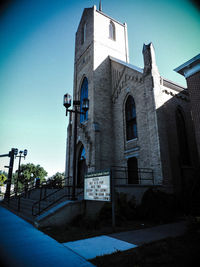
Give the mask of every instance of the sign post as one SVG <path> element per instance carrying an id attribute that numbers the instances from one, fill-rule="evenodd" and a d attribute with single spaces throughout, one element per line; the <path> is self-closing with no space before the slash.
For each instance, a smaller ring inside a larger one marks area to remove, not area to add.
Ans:
<path id="1" fill-rule="evenodd" d="M 112 201 L 112 226 L 114 230 L 115 228 L 115 209 L 114 188 L 114 182 L 112 178 L 111 171 L 101 171 L 93 173 L 89 173 L 85 175 L 84 184 L 84 200 L 88 200 L 103 201 L 108 202 Z"/>
<path id="2" fill-rule="evenodd" d="M 112 170 L 111 172 L 111 186 L 112 190 L 111 194 L 112 208 L 112 226 L 114 232 L 115 230 L 115 189 L 114 178 L 112 174 Z"/>

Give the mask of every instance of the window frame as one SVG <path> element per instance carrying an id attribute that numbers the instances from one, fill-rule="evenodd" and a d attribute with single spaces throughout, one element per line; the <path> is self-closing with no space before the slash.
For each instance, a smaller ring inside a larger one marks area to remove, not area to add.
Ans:
<path id="1" fill-rule="evenodd" d="M 137 127 L 137 120 L 136 111 L 136 107 L 134 99 L 131 95 L 128 95 L 128 96 L 125 102 L 125 118 L 126 136 L 126 141 L 128 142 L 130 141 L 138 138 Z"/>
<path id="2" fill-rule="evenodd" d="M 86 76 L 85 76 L 82 81 L 80 91 L 80 112 L 84 112 L 82 108 L 83 99 L 86 98 L 88 98 L 88 80 Z M 88 119 L 88 110 L 84 116 L 84 114 L 80 114 L 80 124 L 81 124 L 85 123 Z"/>
<path id="3" fill-rule="evenodd" d="M 116 41 L 116 28 L 114 23 L 112 22 L 114 21 L 110 21 L 109 26 L 109 39 L 114 40 L 112 41 Z"/>

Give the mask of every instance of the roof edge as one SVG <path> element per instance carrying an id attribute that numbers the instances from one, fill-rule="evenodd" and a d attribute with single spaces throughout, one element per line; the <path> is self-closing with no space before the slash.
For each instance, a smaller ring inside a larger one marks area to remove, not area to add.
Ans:
<path id="1" fill-rule="evenodd" d="M 111 60 L 121 64 L 127 67 L 137 71 L 143 74 L 143 69 L 129 63 L 127 63 L 123 61 L 118 59 L 111 56 L 108 57 L 111 59 Z"/>
<path id="2" fill-rule="evenodd" d="M 187 74 L 185 72 L 186 68 L 188 70 L 190 68 L 194 67 L 194 63 L 197 63 L 198 66 L 200 63 L 200 54 L 197 55 L 191 59 L 187 61 L 178 67 L 174 69 L 174 71 L 184 76 L 186 75 L 187 77 Z"/>

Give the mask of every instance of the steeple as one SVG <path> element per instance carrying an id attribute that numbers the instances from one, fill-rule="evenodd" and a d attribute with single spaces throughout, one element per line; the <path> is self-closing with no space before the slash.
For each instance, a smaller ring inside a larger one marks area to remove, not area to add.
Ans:
<path id="1" fill-rule="evenodd" d="M 101 0 L 100 0 L 99 5 L 99 11 L 102 11 L 102 5 Z"/>

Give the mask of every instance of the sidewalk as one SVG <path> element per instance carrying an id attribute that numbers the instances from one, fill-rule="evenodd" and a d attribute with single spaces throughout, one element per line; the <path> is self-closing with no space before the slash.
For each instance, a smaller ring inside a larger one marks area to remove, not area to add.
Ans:
<path id="1" fill-rule="evenodd" d="M 56 267 L 54 266 L 63 267 L 65 266 L 70 267 L 91 267 L 95 265 L 93 265 L 80 256 L 56 241 L 35 228 L 30 224 L 17 216 L 6 209 L 0 206 L 0 266 L 3 267 Z"/>
<path id="2" fill-rule="evenodd" d="M 91 238 L 69 242 L 63 243 L 64 246 L 72 250 L 86 259 L 92 259 L 96 257 L 96 256 L 100 256 L 113 253 L 117 251 L 123 251 L 140 246 L 144 244 L 163 239 L 169 237 L 173 237 L 183 235 L 186 230 L 186 223 L 184 221 L 176 223 L 167 224 L 145 229 L 124 232 L 109 234 L 111 235 L 103 235 Z"/>
<path id="3" fill-rule="evenodd" d="M 141 245 L 155 241 L 156 241 L 167 238 L 168 237 L 173 237 L 180 236 L 184 234 L 186 230 L 186 222 L 184 221 L 180 221 L 180 222 L 168 224 L 161 225 L 149 228 L 124 232 L 111 234 L 108 236 L 114 237 L 114 238 L 128 242 L 132 244 L 139 245 L 137 246 Z"/>
<path id="4" fill-rule="evenodd" d="M 95 237 L 61 244 L 56 241 L 35 228 L 30 224 L 25 221 L 4 208 L 0 206 L 0 267 L 7 267 L 65 267 L 63 266 L 70 267 L 92 267 L 93 265 L 86 260 L 100 256 L 113 253 L 117 251 L 124 251 L 151 242 L 160 240 L 169 237 L 173 237 L 183 235 L 186 230 L 186 222 L 182 221 L 177 223 L 167 224 L 145 229 L 110 234 Z M 1 264 L 2 261 L 5 265 Z"/>

